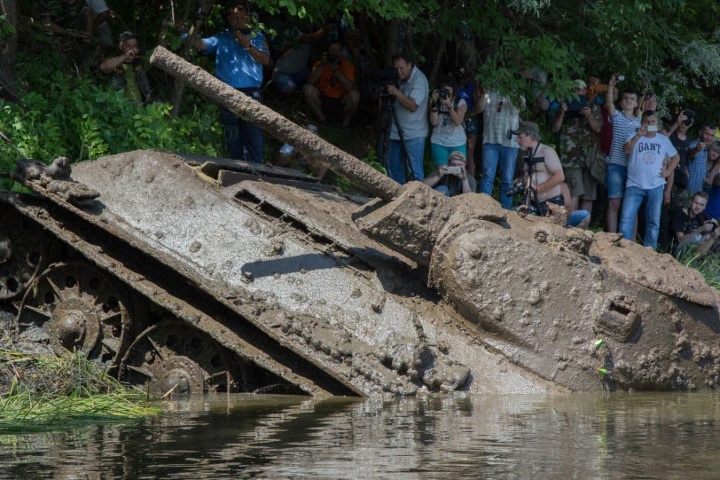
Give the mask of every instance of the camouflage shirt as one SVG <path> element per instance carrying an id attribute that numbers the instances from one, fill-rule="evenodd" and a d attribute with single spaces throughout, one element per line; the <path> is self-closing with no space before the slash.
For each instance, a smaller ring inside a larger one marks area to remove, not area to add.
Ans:
<path id="1" fill-rule="evenodd" d="M 563 168 L 578 168 L 585 166 L 587 156 L 595 150 L 599 137 L 592 129 L 587 119 L 583 117 L 577 118 L 568 118 L 564 119 L 561 131 L 558 132 L 557 145 L 557 151 L 561 161 Z M 591 105 L 593 117 L 599 122 L 601 122 L 601 115 L 599 105 Z"/>

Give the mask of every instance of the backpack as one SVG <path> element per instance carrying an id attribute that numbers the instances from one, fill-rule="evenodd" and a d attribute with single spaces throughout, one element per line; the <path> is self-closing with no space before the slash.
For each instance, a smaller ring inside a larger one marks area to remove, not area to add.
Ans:
<path id="1" fill-rule="evenodd" d="M 606 179 L 607 161 L 601 148 L 595 147 L 588 152 L 586 159 L 586 168 L 595 181 L 602 185 L 605 185 Z"/>

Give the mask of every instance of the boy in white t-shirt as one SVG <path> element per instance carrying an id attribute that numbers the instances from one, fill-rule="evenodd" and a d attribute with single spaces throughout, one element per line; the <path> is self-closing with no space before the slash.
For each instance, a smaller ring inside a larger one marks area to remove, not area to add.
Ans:
<path id="1" fill-rule="evenodd" d="M 629 135 L 623 151 L 629 156 L 627 181 L 623 201 L 619 230 L 626 239 L 633 240 L 633 233 L 635 217 L 641 205 L 645 201 L 645 211 L 646 229 L 643 244 L 656 249 L 665 180 L 674 170 L 679 161 L 679 155 L 667 136 L 658 133 L 659 128 L 657 115 L 652 111 L 645 111 L 641 119 L 641 126 L 637 131 Z"/>

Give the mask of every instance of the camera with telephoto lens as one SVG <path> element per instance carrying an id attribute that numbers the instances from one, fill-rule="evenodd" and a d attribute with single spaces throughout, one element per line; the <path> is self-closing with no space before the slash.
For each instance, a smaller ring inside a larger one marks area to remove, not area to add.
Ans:
<path id="1" fill-rule="evenodd" d="M 393 99 L 395 98 L 388 94 L 388 87 L 392 85 L 399 89 L 400 84 L 397 70 L 393 68 L 377 69 L 373 75 L 374 91 L 384 96 L 389 96 Z"/>
<path id="2" fill-rule="evenodd" d="M 448 99 L 450 95 L 450 91 L 448 88 L 444 87 L 443 87 L 439 89 L 439 95 L 441 99 Z"/>
<path id="3" fill-rule="evenodd" d="M 508 197 L 513 197 L 516 195 L 524 195 L 527 189 L 524 183 L 520 180 L 516 180 L 513 184 L 512 188 L 506 191 L 505 194 Z"/>

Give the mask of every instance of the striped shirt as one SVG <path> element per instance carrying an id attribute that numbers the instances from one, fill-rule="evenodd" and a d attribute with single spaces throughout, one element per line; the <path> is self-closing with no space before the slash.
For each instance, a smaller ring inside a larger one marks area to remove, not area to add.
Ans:
<path id="1" fill-rule="evenodd" d="M 628 160 L 627 156 L 624 152 L 625 141 L 631 136 L 630 134 L 638 130 L 641 125 L 640 120 L 636 117 L 627 117 L 619 110 L 615 110 L 614 116 L 609 119 L 613 127 L 613 138 L 608 163 L 628 167 Z"/>

